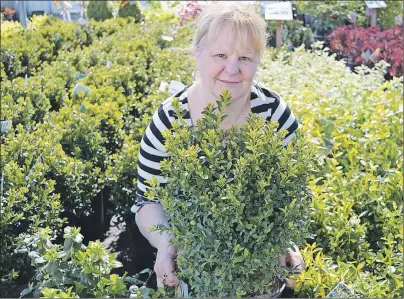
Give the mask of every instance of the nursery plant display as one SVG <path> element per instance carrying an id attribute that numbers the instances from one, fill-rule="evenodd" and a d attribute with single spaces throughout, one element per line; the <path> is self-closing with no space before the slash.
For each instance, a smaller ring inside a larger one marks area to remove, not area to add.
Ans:
<path id="1" fill-rule="evenodd" d="M 325 297 L 341 282 L 352 290 L 355 296 L 377 298 L 400 298 L 403 290 L 402 166 L 403 154 L 403 79 L 398 62 L 393 61 L 394 38 L 368 41 L 384 54 L 370 65 L 356 66 L 353 72 L 316 42 L 310 50 L 297 46 L 293 52 L 267 50 L 258 73 L 258 80 L 281 95 L 298 117 L 302 133 L 293 146 L 282 149 L 275 144 L 282 134 L 272 134 L 271 126 L 251 117 L 249 124 L 240 130 L 220 131 L 213 125 L 221 120 L 220 110 L 210 107 L 200 133 L 177 127 L 178 133 L 167 140 L 184 144 L 183 148 L 171 146 L 175 158 L 165 166 L 176 165 L 172 188 L 162 193 L 174 223 L 179 211 L 192 211 L 183 227 L 173 226 L 174 233 L 185 235 L 177 246 L 184 246 L 177 259 L 185 278 L 197 294 L 232 294 L 243 297 L 269 290 L 274 277 L 287 274 L 276 266 L 274 256 L 290 246 L 290 241 L 298 243 L 307 267 L 296 279 L 295 297 Z M 26 289 L 23 296 L 66 297 L 88 296 L 145 297 L 174 297 L 172 290 L 155 290 L 144 282 L 112 272 L 119 259 L 97 242 L 84 242 L 87 227 L 73 228 L 75 219 L 93 216 L 103 197 L 105 215 L 128 216 L 136 186 L 136 165 L 140 139 L 154 111 L 169 95 L 165 84 L 175 80 L 187 85 L 191 84 L 193 67 L 188 51 L 194 25 L 160 9 L 142 11 L 143 22 L 138 23 L 132 18 L 111 18 L 102 22 L 90 20 L 87 25 L 68 23 L 46 16 L 34 17 L 27 29 L 12 21 L 1 21 L 1 32 L 1 193 L 0 236 L 1 240 L 0 291 L 4 298 L 17 286 Z M 290 169 L 291 178 L 276 170 L 264 169 L 264 163 Z M 305 172 L 305 158 L 314 154 L 315 162 L 310 172 Z M 91 283 L 86 282 L 88 271 L 103 269 Z M 306 141 L 315 146 L 311 152 L 299 151 Z M 212 227 L 213 219 L 223 224 L 223 231 Z M 221 272 L 219 265 L 227 258 L 228 271 Z M 383 73 L 394 70 L 387 82 Z M 365 49 L 355 46 L 360 58 Z M 179 199 L 169 201 L 177 191 Z M 259 272 L 263 263 L 268 272 Z M 388 36 L 397 36 L 392 28 Z M 307 179 L 307 188 L 299 189 Z M 225 239 L 225 233 L 231 234 L 231 240 Z M 270 239 L 273 246 L 263 246 Z M 304 216 L 299 208 L 307 207 Z M 291 158 L 303 163 L 290 163 Z M 222 144 L 221 139 L 234 140 Z M 194 241 L 197 249 L 191 250 Z M 258 149 L 259 155 L 250 148 Z"/>

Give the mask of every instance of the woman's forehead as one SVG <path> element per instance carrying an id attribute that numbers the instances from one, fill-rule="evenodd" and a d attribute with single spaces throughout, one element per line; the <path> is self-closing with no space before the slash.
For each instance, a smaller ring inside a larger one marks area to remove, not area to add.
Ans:
<path id="1" fill-rule="evenodd" d="M 255 53 L 255 49 L 253 48 L 253 44 L 252 37 L 249 30 L 246 28 L 239 29 L 235 28 L 218 28 L 217 30 L 213 31 L 208 34 L 207 44 L 210 50 L 232 50 Z"/>

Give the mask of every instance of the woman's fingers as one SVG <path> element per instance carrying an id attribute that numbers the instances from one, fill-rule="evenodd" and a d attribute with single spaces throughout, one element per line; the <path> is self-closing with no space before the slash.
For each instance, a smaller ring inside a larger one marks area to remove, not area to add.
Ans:
<path id="1" fill-rule="evenodd" d="M 289 250 L 287 256 L 280 256 L 278 259 L 278 264 L 281 266 L 285 267 L 290 266 L 293 272 L 297 274 L 298 273 L 299 273 L 304 269 L 305 265 L 303 258 L 299 250 L 295 250 L 297 251 Z M 290 278 L 286 278 L 285 281 L 286 286 L 290 288 L 294 288 L 296 285 L 296 280 Z"/>
<path id="2" fill-rule="evenodd" d="M 172 272 L 168 274 L 166 279 L 164 283 L 166 284 L 164 285 L 171 286 L 175 286 L 179 284 L 177 283 L 179 283 L 177 278 L 176 277 L 173 272 Z"/>
<path id="3" fill-rule="evenodd" d="M 287 267 L 285 266 L 287 266 L 286 261 L 286 256 L 279 256 L 278 261 L 279 266 Z"/>
<path id="4" fill-rule="evenodd" d="M 175 263 L 174 258 L 175 260 L 176 248 L 171 245 L 169 246 L 164 246 L 158 249 L 155 266 L 154 268 L 157 277 L 158 287 L 166 285 L 169 286 L 175 286 L 179 283 L 174 273 L 175 269 Z"/>
<path id="5" fill-rule="evenodd" d="M 296 282 L 295 280 L 290 278 L 286 278 L 285 281 L 286 287 L 290 288 L 294 288 L 296 286 Z"/>
<path id="6" fill-rule="evenodd" d="M 305 264 L 302 256 L 299 250 L 297 249 L 296 251 L 290 250 L 286 258 L 286 263 L 289 264 L 293 271 L 299 273 L 304 270 L 305 266 Z"/>
<path id="7" fill-rule="evenodd" d="M 169 286 L 175 286 L 179 284 L 179 282 L 174 273 L 172 272 L 165 272 L 162 274 L 158 272 L 156 272 L 157 280 L 157 287 L 160 288 L 160 287 L 164 288 L 164 285 Z"/>

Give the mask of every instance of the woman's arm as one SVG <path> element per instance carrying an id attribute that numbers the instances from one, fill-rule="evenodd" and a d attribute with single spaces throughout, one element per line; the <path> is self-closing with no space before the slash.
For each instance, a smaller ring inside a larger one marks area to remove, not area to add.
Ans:
<path id="1" fill-rule="evenodd" d="M 169 242 L 174 238 L 165 231 L 161 233 L 156 231 L 151 231 L 149 228 L 158 224 L 162 224 L 169 227 L 169 224 L 167 218 L 162 207 L 159 203 L 150 203 L 145 205 L 137 211 L 135 219 L 141 233 L 150 243 L 153 246 L 158 249 L 154 269 L 156 273 L 157 281 L 157 286 L 162 289 L 164 285 L 171 286 L 178 285 L 178 281 L 174 273 L 176 267 L 175 262 L 176 248 Z"/>
<path id="2" fill-rule="evenodd" d="M 165 226 L 169 226 L 168 220 L 160 203 L 151 203 L 149 204 L 145 204 L 136 214 L 135 219 L 141 233 L 149 242 L 152 246 L 158 249 L 165 246 L 167 247 L 170 245 L 169 241 L 174 238 L 166 232 L 161 233 L 156 231 L 151 231 L 150 228 L 152 226 L 156 226 L 157 224 L 161 224 Z"/>

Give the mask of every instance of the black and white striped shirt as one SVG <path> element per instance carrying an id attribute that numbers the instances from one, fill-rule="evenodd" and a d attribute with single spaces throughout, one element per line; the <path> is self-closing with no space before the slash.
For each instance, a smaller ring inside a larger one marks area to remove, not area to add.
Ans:
<path id="1" fill-rule="evenodd" d="M 164 146 L 165 140 L 162 135 L 163 130 L 172 128 L 172 122 L 175 121 L 175 110 L 172 105 L 172 101 L 174 97 L 180 101 L 181 107 L 186 112 L 184 119 L 190 127 L 192 125 L 189 110 L 187 95 L 187 86 L 183 90 L 165 100 L 154 114 L 150 123 L 145 132 L 141 142 L 138 156 L 137 177 L 137 189 L 135 202 L 130 211 L 135 213 L 145 204 L 159 202 L 159 199 L 151 200 L 144 195 L 149 186 L 145 181 L 151 179 L 154 175 L 163 186 L 166 180 L 161 174 L 160 167 L 160 162 L 169 156 Z M 285 147 L 295 136 L 295 130 L 299 127 L 296 118 L 282 98 L 274 92 L 259 86 L 255 82 L 251 87 L 251 112 L 257 114 L 267 120 L 275 120 L 279 122 L 278 130 L 285 129 L 289 131 L 282 143 Z"/>

